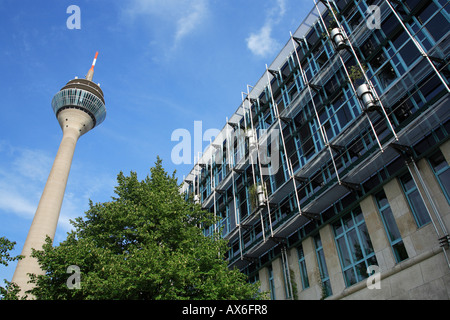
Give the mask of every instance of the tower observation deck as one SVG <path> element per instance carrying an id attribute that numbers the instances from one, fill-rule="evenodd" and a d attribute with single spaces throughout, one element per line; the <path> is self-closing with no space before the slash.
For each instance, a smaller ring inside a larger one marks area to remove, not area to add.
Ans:
<path id="1" fill-rule="evenodd" d="M 78 79 L 78 78 L 71 80 L 53 97 L 52 104 L 53 111 L 59 120 L 62 111 L 70 109 L 74 109 L 82 111 L 90 116 L 92 123 L 89 123 L 90 127 L 85 123 L 83 123 L 83 128 L 80 128 L 81 135 L 103 122 L 106 116 L 106 112 L 104 95 L 99 85 L 92 82 L 94 68 L 98 54 L 97 52 L 91 68 L 86 76 L 86 79 Z M 64 118 L 60 124 L 63 130 L 68 124 L 64 123 L 69 120 Z"/>
<path id="2" fill-rule="evenodd" d="M 83 135 L 103 122 L 106 116 L 106 112 L 104 96 L 100 86 L 92 81 L 94 72 L 94 68 L 98 54 L 97 52 L 91 67 L 84 80 L 76 78 L 68 82 L 54 97 L 52 101 L 52 107 L 63 132 L 63 136 L 56 156 L 28 234 L 21 255 L 25 257 L 18 262 L 12 281 L 21 287 L 21 296 L 34 287 L 29 282 L 29 274 L 43 275 L 45 271 L 41 269 L 36 259 L 31 257 L 31 249 L 41 250 L 47 236 L 53 239 L 55 234 L 72 161 L 77 141 Z"/>

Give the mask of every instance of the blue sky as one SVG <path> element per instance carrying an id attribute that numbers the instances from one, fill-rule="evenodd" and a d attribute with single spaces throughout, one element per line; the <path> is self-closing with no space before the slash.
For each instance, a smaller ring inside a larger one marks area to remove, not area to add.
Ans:
<path id="1" fill-rule="evenodd" d="M 104 0 L 0 0 L 0 162 L 0 235 L 17 242 L 15 254 L 20 253 L 60 142 L 62 133 L 51 107 L 51 99 L 69 80 L 86 75 L 96 51 L 99 55 L 95 70 L 94 81 L 100 83 L 105 95 L 107 114 L 106 120 L 98 127 L 80 138 L 77 145 L 54 243 L 64 240 L 70 228 L 69 220 L 82 215 L 88 208 L 88 200 L 95 202 L 110 201 L 118 172 L 136 171 L 142 180 L 148 173 L 158 154 L 163 160 L 163 165 L 170 173 L 176 170 L 180 182 L 193 165 L 176 165 L 171 160 L 171 150 L 179 142 L 171 141 L 172 131 L 181 128 L 188 130 L 194 139 L 194 121 L 202 121 L 202 131 L 212 128 L 222 129 L 226 118 L 232 115 L 241 102 L 241 91 L 246 91 L 246 84 L 255 84 L 289 38 L 289 31 L 294 32 L 313 5 L 313 0 L 122 0 L 118 1 Z M 81 29 L 68 29 L 66 22 L 72 16 L 66 10 L 71 4 L 80 7 Z M 0 267 L 0 281 L 11 280 L 16 265 L 12 262 L 9 267 Z"/>

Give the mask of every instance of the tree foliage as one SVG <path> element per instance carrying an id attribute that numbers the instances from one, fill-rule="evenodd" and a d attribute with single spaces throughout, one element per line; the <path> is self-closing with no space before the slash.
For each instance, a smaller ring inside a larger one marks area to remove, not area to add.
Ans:
<path id="1" fill-rule="evenodd" d="M 13 250 L 16 243 L 11 241 L 4 237 L 0 237 L 0 265 L 8 266 L 10 262 L 22 259 L 22 255 L 15 256 L 11 256 L 9 252 Z M 0 286 L 0 299 L 7 300 L 14 300 L 18 299 L 18 294 L 20 290 L 17 285 L 4 279 L 5 287 Z"/>
<path id="2" fill-rule="evenodd" d="M 80 217 L 71 222 L 74 228 L 59 245 L 53 247 L 49 238 L 41 251 L 32 251 L 34 255 L 47 274 L 31 278 L 36 286 L 30 293 L 38 299 L 249 299 L 260 298 L 257 286 L 246 283 L 246 276 L 236 270 L 230 270 L 224 258 L 228 243 L 216 235 L 212 237 L 204 237 L 199 225 L 212 223 L 213 217 L 191 201 L 185 201 L 174 174 L 168 175 L 162 167 L 162 162 L 159 158 L 144 181 L 138 181 L 136 173 L 132 172 L 126 177 L 122 172 L 117 176 L 116 196 L 109 202 L 93 204 L 90 200 L 89 208 L 84 217 Z M 67 281 L 71 274 L 67 272 L 67 268 L 72 265 L 79 267 L 81 289 L 68 289 Z"/>

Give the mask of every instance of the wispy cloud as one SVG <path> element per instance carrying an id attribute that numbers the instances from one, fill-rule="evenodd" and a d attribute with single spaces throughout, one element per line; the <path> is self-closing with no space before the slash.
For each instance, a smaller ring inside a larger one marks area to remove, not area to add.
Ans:
<path id="1" fill-rule="evenodd" d="M 25 219 L 33 218 L 53 162 L 53 155 L 43 150 L 12 146 L 4 140 L 0 141 L 0 214 L 13 214 Z M 88 207 L 88 200 L 101 194 L 112 194 L 116 177 L 108 174 L 100 174 L 94 175 L 86 170 L 89 166 L 73 163 L 69 180 L 60 215 L 58 230 L 55 240 L 61 239 L 65 233 L 71 229 L 69 220 L 82 215 Z"/>
<path id="2" fill-rule="evenodd" d="M 19 194 L 17 190 L 12 190 L 7 186 L 0 184 L 0 209 L 6 211 L 11 212 L 25 218 L 30 218 L 34 215 L 36 208 L 36 203 L 33 201 Z"/>
<path id="3" fill-rule="evenodd" d="M 201 23 L 207 14 L 207 6 L 208 2 L 205 0 L 197 0 L 191 2 L 186 13 L 180 16 L 177 22 L 175 38 L 175 45 L 183 38 L 190 33 L 194 31 L 197 26 Z"/>
<path id="4" fill-rule="evenodd" d="M 31 180 L 41 182 L 45 182 L 48 174 L 49 173 L 48 169 L 52 163 L 52 158 L 47 154 L 40 150 L 20 149 L 15 152 L 18 153 L 17 157 L 12 162 L 14 171 L 18 172 L 22 176 Z"/>
<path id="5" fill-rule="evenodd" d="M 284 16 L 286 12 L 286 4 L 285 0 L 277 0 L 275 6 L 268 10 L 264 25 L 260 29 L 258 32 L 250 34 L 246 41 L 248 49 L 254 54 L 258 56 L 264 57 L 277 51 L 278 51 L 280 45 L 277 40 L 274 39 L 272 35 L 273 28 L 279 23 Z"/>
<path id="6" fill-rule="evenodd" d="M 157 0 L 132 0 L 129 5 L 125 10 L 125 14 L 131 19 L 144 18 L 151 22 L 155 18 L 162 22 L 165 28 L 168 28 L 173 36 L 171 36 L 174 46 L 178 45 L 182 39 L 191 34 L 200 26 L 207 16 L 209 12 L 209 0 L 167 0 L 163 1 Z"/>
<path id="7" fill-rule="evenodd" d="M 52 163 L 50 156 L 41 151 L 22 148 L 13 147 L 3 140 L 0 144 L 0 157 L 3 161 L 0 161 L 0 210 L 6 212 L 11 212 L 25 218 L 30 218 L 34 215 L 39 199 L 40 190 L 43 185 Z"/>

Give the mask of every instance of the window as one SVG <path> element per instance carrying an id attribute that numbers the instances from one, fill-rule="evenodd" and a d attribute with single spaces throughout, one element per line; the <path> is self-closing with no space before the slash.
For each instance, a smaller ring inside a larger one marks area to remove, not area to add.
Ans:
<path id="1" fill-rule="evenodd" d="M 309 48 L 310 49 L 315 46 L 319 39 L 320 39 L 317 34 L 313 26 L 310 31 L 306 36 L 305 38 L 308 44 Z"/>
<path id="2" fill-rule="evenodd" d="M 421 0 L 405 0 L 404 2 L 405 4 L 411 12 L 414 11 L 415 7 L 419 4 L 420 4 Z"/>
<path id="3" fill-rule="evenodd" d="M 448 29 L 449 28 L 442 27 L 446 25 L 448 26 L 449 22 L 447 18 L 440 12 L 439 11 L 426 25 L 426 27 L 436 42 L 440 39 L 447 33 Z"/>
<path id="4" fill-rule="evenodd" d="M 302 147 L 303 153 L 303 155 L 307 158 L 308 158 L 314 154 L 315 150 L 314 143 L 312 139 L 310 128 L 308 123 L 307 123 L 301 127 L 298 132 Z"/>
<path id="5" fill-rule="evenodd" d="M 269 266 L 268 269 L 269 280 L 270 298 L 271 300 L 275 300 L 276 299 L 275 292 L 274 280 L 273 275 L 273 271 L 272 266 Z"/>
<path id="6" fill-rule="evenodd" d="M 322 68 L 324 64 L 328 61 L 328 57 L 325 50 L 324 50 L 320 53 L 321 54 L 317 56 L 316 61 L 317 64 L 319 68 Z"/>
<path id="7" fill-rule="evenodd" d="M 401 183 L 414 217 L 419 228 L 420 227 L 429 223 L 431 220 L 430 216 L 427 210 L 424 202 L 412 177 L 409 173 L 400 178 Z"/>
<path id="8" fill-rule="evenodd" d="M 425 101 L 429 103 L 439 95 L 444 89 L 444 87 L 442 83 L 439 78 L 435 75 L 434 74 L 431 78 L 427 78 L 418 85 L 420 87 L 420 91 L 424 97 Z"/>
<path id="9" fill-rule="evenodd" d="M 394 104 L 393 104 L 392 108 L 395 119 L 397 124 L 400 124 L 409 119 L 411 115 L 415 113 L 417 109 L 413 102 L 414 100 L 410 98 L 411 97 L 407 94 L 399 99 L 399 101 Z"/>
<path id="10" fill-rule="evenodd" d="M 353 119 L 352 115 L 349 108 L 347 104 L 343 104 L 341 108 L 339 109 L 338 110 L 336 114 L 339 121 L 340 127 L 343 128 Z M 337 109 L 335 106 L 335 110 Z"/>
<path id="11" fill-rule="evenodd" d="M 439 150 L 427 159 L 429 162 L 438 181 L 447 199 L 450 204 L 450 167 L 441 151 Z"/>
<path id="12" fill-rule="evenodd" d="M 390 206 L 384 191 L 381 191 L 375 195 L 376 200 L 379 211 L 386 231 L 397 262 L 400 262 L 408 258 L 408 256 L 397 225 Z"/>
<path id="13" fill-rule="evenodd" d="M 299 261 L 300 275 L 302 283 L 302 288 L 305 289 L 309 288 L 309 281 L 308 276 L 305 259 L 303 248 L 301 245 L 297 248 L 298 251 Z"/>
<path id="14" fill-rule="evenodd" d="M 378 265 L 372 245 L 361 209 L 358 206 L 358 208 L 347 214 L 337 222 L 333 224 L 335 239 L 344 276 L 345 282 L 347 287 L 365 279 L 368 277 L 367 268 L 372 265 Z"/>
<path id="15" fill-rule="evenodd" d="M 392 35 L 396 28 L 400 25 L 398 20 L 394 14 L 390 14 L 381 24 L 381 28 L 387 38 L 388 38 Z"/>
<path id="16" fill-rule="evenodd" d="M 405 31 L 402 30 L 398 33 L 396 34 L 392 40 L 392 42 L 394 46 L 397 50 L 406 42 L 407 42 L 404 47 L 401 48 L 399 52 L 404 61 L 406 65 L 406 66 L 410 66 L 416 59 L 420 57 L 420 53 L 419 51 L 414 44 L 412 40 L 410 40 L 410 39 Z"/>
<path id="17" fill-rule="evenodd" d="M 328 97 L 328 98 L 333 97 L 335 93 L 337 93 L 338 90 L 340 86 L 340 84 L 336 76 L 331 76 L 330 80 L 323 86 Z"/>
<path id="18" fill-rule="evenodd" d="M 449 21 L 442 13 L 442 11 L 437 13 L 431 20 L 429 20 L 433 15 L 435 13 L 441 9 L 432 1 L 428 1 L 430 2 L 425 5 L 415 14 L 419 22 L 426 27 L 426 28 L 436 41 L 443 37 L 447 32 L 449 28 L 443 28 L 443 26 L 448 25 Z"/>
<path id="19" fill-rule="evenodd" d="M 397 76 L 394 69 L 391 64 L 388 60 L 387 64 L 378 71 L 377 74 L 380 84 L 383 89 L 386 89 L 392 82 Z"/>
<path id="20" fill-rule="evenodd" d="M 327 268 L 323 249 L 321 241 L 320 235 L 315 235 L 314 240 L 316 252 L 318 262 L 322 288 L 322 297 L 325 298 L 333 294 L 332 293 L 331 285 Z"/>
<path id="21" fill-rule="evenodd" d="M 369 37 L 360 47 L 360 49 L 365 59 L 368 59 L 377 49 L 379 45 L 375 39 L 374 35 L 373 34 L 369 36 Z"/>

